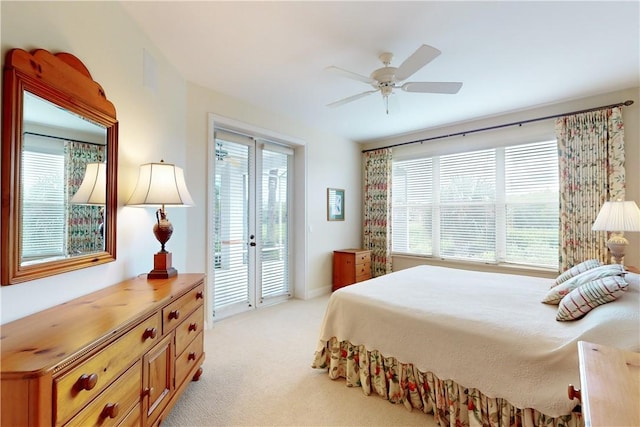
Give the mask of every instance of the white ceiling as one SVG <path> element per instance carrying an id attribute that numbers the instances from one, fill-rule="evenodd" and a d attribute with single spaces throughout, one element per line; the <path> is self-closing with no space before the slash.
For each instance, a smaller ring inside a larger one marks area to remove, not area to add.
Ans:
<path id="1" fill-rule="evenodd" d="M 227 1 L 123 1 L 124 6 L 166 57 L 189 81 L 352 140 L 365 141 L 622 89 L 640 86 L 640 1 L 600 1 L 530 1 L 471 2 L 301 1 Z M 367 76 L 381 65 L 377 56 L 386 50 L 394 54 L 392 65 L 397 66 L 423 43 L 442 50 L 441 55 L 406 81 L 460 81 L 465 84 L 457 95 L 423 94 L 398 91 L 391 97 L 387 116 L 381 94 L 377 93 L 337 108 L 328 108 L 325 104 L 371 89 L 367 84 L 325 71 L 325 67 L 332 65 Z"/>

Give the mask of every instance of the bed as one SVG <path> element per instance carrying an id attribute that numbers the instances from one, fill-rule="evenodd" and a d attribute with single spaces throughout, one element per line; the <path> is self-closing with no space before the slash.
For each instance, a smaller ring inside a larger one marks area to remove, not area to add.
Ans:
<path id="1" fill-rule="evenodd" d="M 597 307 L 579 320 L 560 322 L 556 320 L 558 306 L 541 303 L 555 279 L 462 270 L 431 266 L 418 266 L 345 287 L 333 293 L 329 299 L 312 367 L 327 370 L 331 379 L 344 378 L 348 387 L 360 387 L 366 395 L 377 394 L 394 403 L 400 403 L 411 409 L 432 413 L 439 426 L 493 425 L 498 426 L 579 426 L 584 423 L 575 402 L 567 397 L 568 384 L 579 385 L 577 341 L 588 341 L 638 352 L 640 348 L 640 275 L 629 273 L 624 276 L 629 286 L 617 300 Z"/>

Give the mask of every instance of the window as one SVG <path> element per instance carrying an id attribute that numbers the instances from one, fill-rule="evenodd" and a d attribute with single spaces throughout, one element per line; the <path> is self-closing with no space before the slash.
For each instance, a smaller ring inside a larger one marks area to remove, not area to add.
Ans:
<path id="1" fill-rule="evenodd" d="M 21 184 L 23 209 L 22 260 L 36 260 L 43 257 L 62 256 L 66 253 L 65 199 L 64 158 L 62 153 L 47 153 L 32 149 L 24 149 L 22 156 L 23 177 L 28 177 Z"/>
<path id="2" fill-rule="evenodd" d="M 557 144 L 555 140 L 455 154 L 393 161 L 392 210 L 392 251 L 396 253 L 499 264 L 504 263 L 553 268 L 558 267 L 558 223 L 559 209 Z"/>

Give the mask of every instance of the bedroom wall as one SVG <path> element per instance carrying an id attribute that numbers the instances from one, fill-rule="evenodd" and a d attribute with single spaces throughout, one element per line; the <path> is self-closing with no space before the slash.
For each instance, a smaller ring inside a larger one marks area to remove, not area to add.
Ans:
<path id="1" fill-rule="evenodd" d="M 0 34 L 3 63 L 7 50 L 14 48 L 30 49 L 43 48 L 53 52 L 67 51 L 81 59 L 115 105 L 119 122 L 118 219 L 117 261 L 111 263 L 29 282 L 0 288 L 0 324 L 16 319 L 140 274 L 145 274 L 153 267 L 153 254 L 160 248 L 151 231 L 155 219 L 153 209 L 123 207 L 133 189 L 140 164 L 163 159 L 184 168 L 188 187 L 196 202 L 195 208 L 169 210 L 168 214 L 176 230 L 166 247 L 173 253 L 173 264 L 180 271 L 206 271 L 206 165 L 207 115 L 213 113 L 296 137 L 306 143 L 306 217 L 300 219 L 306 229 L 308 250 L 299 258 L 308 262 L 302 299 L 330 291 L 331 280 L 331 257 L 333 249 L 360 245 L 360 175 L 358 146 L 353 143 L 301 125 L 287 119 L 208 90 L 190 85 L 164 57 L 117 2 L 15 2 L 3 0 L 0 4 Z M 328 186 L 345 188 L 347 196 L 347 221 L 326 222 L 326 190 Z M 156 85 L 145 84 L 143 77 L 143 54 L 147 51 L 158 81 Z M 305 270 L 301 265 L 296 271 Z"/>
<path id="2" fill-rule="evenodd" d="M 626 200 L 634 200 L 640 207 L 640 87 L 630 89 L 565 101 L 530 109 L 429 130 L 362 144 L 362 148 L 372 148 L 492 126 L 585 109 L 632 100 L 634 105 L 622 108 L 625 130 Z M 483 148 L 496 143 L 531 142 L 548 138 L 555 138 L 554 120 L 547 120 L 519 126 L 515 126 L 493 131 L 481 132 L 458 137 L 447 138 L 399 148 L 394 151 L 394 156 L 401 156 L 418 152 L 445 153 Z M 471 268 L 492 271 L 506 271 L 499 267 L 453 262 L 415 257 L 393 256 L 394 271 L 425 263 L 452 266 L 459 268 Z M 640 233 L 625 233 L 630 243 L 626 251 L 625 264 L 640 267 Z M 517 274 L 529 274 L 550 277 L 554 276 L 556 272 L 511 268 L 507 271 Z"/>

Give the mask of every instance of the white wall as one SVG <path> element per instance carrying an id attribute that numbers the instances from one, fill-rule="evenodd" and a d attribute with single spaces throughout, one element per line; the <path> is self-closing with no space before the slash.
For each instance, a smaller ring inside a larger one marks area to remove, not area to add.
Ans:
<path id="1" fill-rule="evenodd" d="M 136 182 L 139 164 L 163 160 L 183 167 L 189 188 L 197 207 L 185 209 L 167 209 L 175 230 L 166 248 L 173 253 L 173 263 L 179 272 L 206 272 L 206 172 L 207 114 L 213 113 L 304 140 L 307 159 L 307 213 L 308 239 L 306 288 L 299 297 L 309 297 L 329 291 L 331 282 L 331 254 L 334 249 L 361 245 L 360 216 L 360 179 L 358 146 L 352 142 L 307 128 L 289 120 L 206 89 L 190 85 L 151 43 L 118 2 L 15 2 L 1 1 L 0 6 L 2 59 L 12 47 L 28 50 L 43 48 L 54 53 L 63 51 L 72 53 L 82 61 L 116 107 L 119 124 L 118 221 L 117 258 L 114 262 L 30 282 L 0 288 L 1 324 L 149 271 L 153 265 L 153 255 L 159 248 L 151 230 L 155 219 L 153 209 L 123 207 Z M 328 186 L 344 188 L 347 194 L 346 207 L 347 221 L 326 222 L 326 190 Z M 155 89 L 146 88 L 143 79 L 143 53 L 146 49 L 155 64 L 157 83 Z"/>
<path id="2" fill-rule="evenodd" d="M 559 114 L 632 100 L 635 104 L 622 108 L 625 131 L 626 200 L 634 200 L 640 207 L 640 88 L 632 88 L 626 90 L 585 98 L 561 102 L 555 104 L 454 125 L 363 144 L 363 148 L 372 148 L 446 135 L 482 128 Z M 497 140 L 507 143 L 516 139 L 520 142 L 532 142 L 546 138 L 555 138 L 554 119 L 524 125 L 442 139 L 398 148 L 394 150 L 394 156 L 403 156 L 418 152 L 437 153 L 448 153 L 483 148 L 489 145 L 495 144 Z M 630 243 L 626 251 L 625 265 L 640 266 L 640 233 L 625 233 Z M 427 262 L 432 263 L 439 261 L 417 258 L 395 256 L 393 260 L 394 270 L 401 269 Z M 444 263 L 453 266 L 461 267 L 461 263 Z M 523 270 L 511 269 L 512 273 L 524 273 Z M 494 271 L 493 267 L 485 267 Z M 540 276 L 545 272 L 538 272 Z"/>

